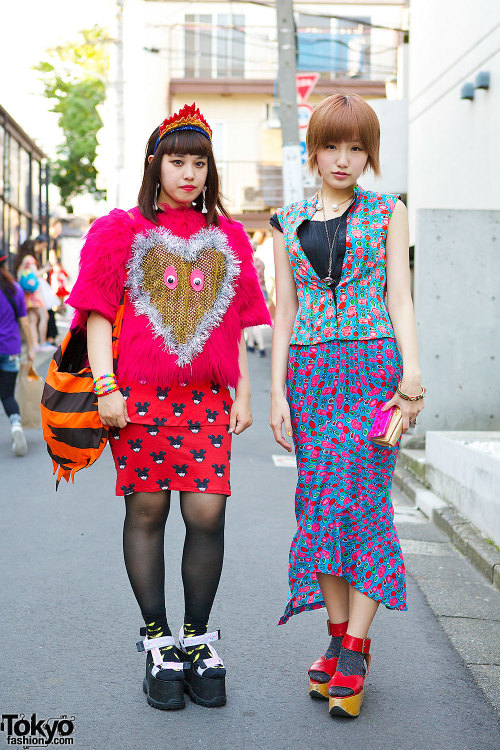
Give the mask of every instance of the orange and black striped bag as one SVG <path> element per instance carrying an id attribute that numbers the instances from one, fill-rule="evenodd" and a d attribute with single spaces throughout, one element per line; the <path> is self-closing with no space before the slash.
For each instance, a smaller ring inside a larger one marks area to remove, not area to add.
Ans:
<path id="1" fill-rule="evenodd" d="M 57 489 L 61 478 L 74 481 L 74 476 L 77 471 L 94 463 L 101 454 L 108 440 L 108 428 L 103 425 L 99 417 L 97 399 L 93 389 L 93 375 L 88 362 L 86 331 L 81 329 L 70 329 L 60 346 L 54 354 L 50 363 L 41 399 L 41 411 L 43 436 L 47 444 L 48 453 L 52 459 Z M 112 330 L 113 370 L 116 371 L 119 337 L 121 330 L 125 305 L 125 293 L 120 303 Z"/>

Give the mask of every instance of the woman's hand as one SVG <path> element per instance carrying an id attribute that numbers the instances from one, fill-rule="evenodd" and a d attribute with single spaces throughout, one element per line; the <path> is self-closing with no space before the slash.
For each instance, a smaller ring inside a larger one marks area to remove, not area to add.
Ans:
<path id="1" fill-rule="evenodd" d="M 127 410 L 126 401 L 121 392 L 117 390 L 109 394 L 98 398 L 98 409 L 100 418 L 103 425 L 109 427 L 117 427 L 122 428 L 126 426 L 130 421 Z"/>
<path id="2" fill-rule="evenodd" d="M 233 402 L 230 414 L 230 418 L 229 433 L 240 434 L 253 424 L 253 420 L 250 403 L 250 398 L 246 396 L 237 396 Z"/>
<path id="3" fill-rule="evenodd" d="M 424 399 L 416 401 L 408 401 L 400 397 L 397 391 L 392 398 L 381 408 L 385 411 L 393 406 L 397 406 L 401 410 L 403 422 L 403 434 L 407 432 L 410 427 L 415 427 L 418 414 L 425 408 L 425 404 Z M 420 386 L 408 385 L 403 382 L 400 387 L 403 392 L 412 395 L 417 395 L 420 390 Z"/>
<path id="4" fill-rule="evenodd" d="M 285 394 L 271 395 L 271 405 L 270 426 L 273 432 L 275 441 L 289 452 L 292 452 L 292 445 L 283 438 L 282 429 L 283 423 L 287 435 L 292 438 L 292 429 L 290 411 L 289 405 L 284 395 Z"/>

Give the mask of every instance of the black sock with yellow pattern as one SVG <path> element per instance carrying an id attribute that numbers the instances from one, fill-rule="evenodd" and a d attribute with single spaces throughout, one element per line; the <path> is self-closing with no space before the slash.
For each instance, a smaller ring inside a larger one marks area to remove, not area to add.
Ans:
<path id="1" fill-rule="evenodd" d="M 168 625 L 167 619 L 165 615 L 143 614 L 146 627 L 147 637 L 149 639 L 173 635 Z M 179 653 L 175 645 L 160 648 L 161 655 L 164 662 L 181 662 L 182 658 Z"/>
<path id="2" fill-rule="evenodd" d="M 184 625 L 184 637 L 188 638 L 196 636 L 207 634 L 207 621 L 193 618 L 189 618 L 186 614 Z M 200 660 L 208 659 L 212 656 L 208 644 L 202 644 L 195 646 L 183 646 L 191 661 L 194 669 Z M 203 673 L 203 677 L 210 678 L 220 678 L 226 675 L 226 669 L 221 665 L 207 668 Z"/>

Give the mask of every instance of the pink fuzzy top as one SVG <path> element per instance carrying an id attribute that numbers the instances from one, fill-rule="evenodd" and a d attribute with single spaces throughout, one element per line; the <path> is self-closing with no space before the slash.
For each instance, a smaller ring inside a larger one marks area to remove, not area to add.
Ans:
<path id="1" fill-rule="evenodd" d="M 206 324 L 196 345 L 180 356 L 176 346 L 170 346 L 173 328 L 163 323 L 140 284 L 142 269 L 141 260 L 147 252 L 155 259 L 152 237 L 158 237 L 157 229 L 166 240 L 168 251 L 180 247 L 180 261 L 186 260 L 186 253 L 193 252 L 185 241 L 206 229 L 205 215 L 190 208 L 168 209 L 158 214 L 159 228 L 144 218 L 137 207 L 128 212 L 116 209 L 92 223 L 81 252 L 79 276 L 67 301 L 76 311 L 72 327 L 85 327 L 89 312 L 95 311 L 113 323 L 125 286 L 128 292 L 119 348 L 117 375 L 120 385 L 136 381 L 162 385 L 213 380 L 223 386 L 235 387 L 239 379 L 238 348 L 242 329 L 251 326 L 271 323 L 254 265 L 252 248 L 242 224 L 219 217 L 218 241 L 226 255 L 226 267 L 231 266 L 233 276 L 226 274 L 224 292 L 209 311 Z M 173 284 L 166 270 L 163 283 L 163 268 L 159 273 L 160 287 L 167 296 Z M 196 297 L 184 280 L 187 295 Z"/>

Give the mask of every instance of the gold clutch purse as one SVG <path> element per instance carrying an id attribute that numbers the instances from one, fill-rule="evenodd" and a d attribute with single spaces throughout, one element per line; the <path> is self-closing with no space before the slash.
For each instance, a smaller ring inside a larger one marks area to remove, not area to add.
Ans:
<path id="1" fill-rule="evenodd" d="M 384 412 L 380 406 L 376 415 L 371 429 L 368 435 L 369 440 L 382 447 L 393 447 L 397 444 L 402 432 L 402 416 L 400 408 L 395 406 Z"/>

